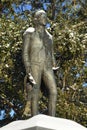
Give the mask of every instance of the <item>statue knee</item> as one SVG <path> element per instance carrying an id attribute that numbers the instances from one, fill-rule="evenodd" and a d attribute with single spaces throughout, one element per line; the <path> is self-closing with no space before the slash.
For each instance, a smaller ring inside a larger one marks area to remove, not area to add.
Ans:
<path id="1" fill-rule="evenodd" d="M 49 94 L 51 95 L 49 96 L 56 97 L 57 97 L 57 89 L 52 89 L 52 92 L 51 90 Z"/>

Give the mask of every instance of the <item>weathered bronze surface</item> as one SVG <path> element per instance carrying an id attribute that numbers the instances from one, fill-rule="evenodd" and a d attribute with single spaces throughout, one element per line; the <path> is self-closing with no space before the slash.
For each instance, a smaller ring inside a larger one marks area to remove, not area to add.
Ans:
<path id="1" fill-rule="evenodd" d="M 26 74 L 31 74 L 35 81 L 35 84 L 33 84 L 33 91 L 31 99 L 31 112 L 32 116 L 38 114 L 38 106 L 39 94 L 41 82 L 43 80 L 46 87 L 48 88 L 49 92 L 48 110 L 48 114 L 52 116 L 55 116 L 56 108 L 56 104 L 57 90 L 54 75 L 54 73 L 52 69 L 53 65 L 55 68 L 55 59 L 53 53 L 53 42 L 52 35 L 47 31 L 45 27 L 47 22 L 47 19 L 46 12 L 42 10 L 40 10 L 36 12 L 34 18 L 35 28 L 31 27 L 28 28 L 24 33 L 23 38 L 24 36 L 23 43 L 24 43 L 23 48 L 23 59 L 26 71 Z"/>

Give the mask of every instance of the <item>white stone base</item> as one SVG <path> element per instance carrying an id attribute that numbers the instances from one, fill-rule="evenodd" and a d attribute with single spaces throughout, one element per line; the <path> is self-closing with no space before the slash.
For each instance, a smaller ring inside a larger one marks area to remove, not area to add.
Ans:
<path id="1" fill-rule="evenodd" d="M 29 119 L 25 120 L 13 121 L 15 122 L 10 123 L 7 125 L 1 128 L 0 129 L 3 130 L 87 130 L 87 128 L 86 128 L 83 126 L 73 121 L 61 118 L 53 117 L 45 115 L 39 114 L 41 115 L 37 115 Z"/>

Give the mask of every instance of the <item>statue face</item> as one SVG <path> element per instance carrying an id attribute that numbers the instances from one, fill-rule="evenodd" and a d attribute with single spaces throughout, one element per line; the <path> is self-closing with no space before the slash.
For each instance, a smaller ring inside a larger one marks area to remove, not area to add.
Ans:
<path id="1" fill-rule="evenodd" d="M 47 22 L 47 16 L 45 11 L 41 10 L 39 11 L 37 11 L 35 15 L 35 16 L 37 19 L 37 23 L 38 25 L 42 25 L 45 26 Z"/>
<path id="2" fill-rule="evenodd" d="M 41 13 L 39 19 L 39 24 L 44 25 L 45 26 L 47 22 L 47 18 L 46 13 Z"/>

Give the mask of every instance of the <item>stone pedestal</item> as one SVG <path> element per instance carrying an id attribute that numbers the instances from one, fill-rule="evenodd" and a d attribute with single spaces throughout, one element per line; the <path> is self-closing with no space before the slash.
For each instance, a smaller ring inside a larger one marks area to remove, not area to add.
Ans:
<path id="1" fill-rule="evenodd" d="M 1 128 L 0 129 L 3 130 L 87 130 L 87 128 L 86 128 L 79 124 L 73 121 L 61 118 L 53 117 L 40 114 L 41 115 L 37 115 L 29 119 L 25 120 L 13 121 L 15 122 L 10 123 L 7 125 Z"/>

